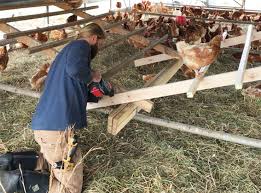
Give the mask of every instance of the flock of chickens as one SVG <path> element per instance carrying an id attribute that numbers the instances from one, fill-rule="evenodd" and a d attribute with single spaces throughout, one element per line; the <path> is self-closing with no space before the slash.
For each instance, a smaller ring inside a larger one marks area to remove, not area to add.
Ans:
<path id="1" fill-rule="evenodd" d="M 118 11 L 114 16 L 107 16 L 107 21 L 126 19 L 131 19 L 124 24 L 124 28 L 130 31 L 146 26 L 146 29 L 143 35 L 147 38 L 153 39 L 162 37 L 166 34 L 169 34 L 169 39 L 163 43 L 167 46 L 177 50 L 179 54 L 183 59 L 184 64 L 181 69 L 186 77 L 193 78 L 201 73 L 198 71 L 203 67 L 209 65 L 214 62 L 221 50 L 220 47 L 222 40 L 242 35 L 246 33 L 245 29 L 239 25 L 223 23 L 212 21 L 198 21 L 195 19 L 186 19 L 187 16 L 191 16 L 195 18 L 199 18 L 237 20 L 257 22 L 261 22 L 261 14 L 253 13 L 246 13 L 242 10 L 234 11 L 206 10 L 201 8 L 194 8 L 187 6 L 174 10 L 161 4 L 152 5 L 149 1 L 143 0 L 142 2 L 134 5 L 130 13 Z M 177 18 L 160 16 L 156 17 L 148 17 L 147 14 L 142 14 L 142 12 L 151 12 L 169 14 L 177 15 Z M 249 54 L 249 63 L 261 62 L 261 58 L 260 54 Z M 261 44 L 261 40 L 252 41 L 251 47 L 256 50 L 260 50 Z M 144 48 L 145 46 L 140 42 L 132 40 L 128 42 L 137 48 Z M 155 55 L 159 53 L 156 51 L 149 51 L 146 56 Z M 234 58 L 239 59 L 241 58 L 241 53 L 233 53 Z M 255 31 L 261 31 L 261 23 L 255 26 Z M 117 2 L 117 8 L 121 9 L 121 4 Z M 243 48 L 243 44 L 234 47 Z"/>
<path id="2" fill-rule="evenodd" d="M 65 30 L 66 29 L 62 29 L 58 30 L 53 30 L 49 32 L 43 32 L 45 33 L 38 32 L 30 35 L 30 37 L 42 43 L 44 43 L 48 41 L 49 40 L 56 41 L 64 39 L 68 37 L 68 35 Z M 23 43 L 19 42 L 18 42 L 14 44 L 9 44 L 4 46 L 0 46 L 0 72 L 4 71 L 7 67 L 7 66 L 9 59 L 8 52 L 19 49 L 24 48 L 28 48 L 28 46 Z M 50 65 L 51 64 L 45 64 L 41 66 L 40 67 L 30 80 L 30 82 L 32 89 L 37 90 L 39 91 L 43 85 L 44 82 L 48 72 Z M 77 21 L 77 17 L 76 15 L 72 15 L 67 18 L 67 23 Z"/>
<path id="3" fill-rule="evenodd" d="M 108 22 L 115 22 L 125 19 L 130 19 L 122 26 L 127 30 L 132 31 L 146 26 L 146 29 L 143 33 L 144 37 L 151 39 L 159 38 L 169 33 L 169 38 L 163 44 L 176 50 L 183 60 L 184 64 L 181 69 L 184 75 L 189 78 L 193 78 L 196 76 L 200 75 L 200 69 L 205 66 L 209 65 L 215 61 L 221 50 L 220 46 L 223 39 L 239 36 L 245 33 L 245 29 L 235 24 L 225 24 L 212 21 L 197 21 L 194 19 L 186 19 L 186 16 L 192 16 L 198 18 L 224 19 L 248 21 L 261 22 L 261 14 L 248 14 L 243 11 L 244 10 L 230 11 L 206 10 L 201 8 L 196 9 L 191 7 L 185 6 L 179 9 L 174 10 L 161 4 L 152 5 L 150 1 L 142 0 L 142 3 L 134 4 L 130 12 L 120 12 L 121 2 L 117 2 L 116 6 L 119 10 L 113 15 L 108 16 L 104 19 Z M 47 33 L 37 33 L 30 35 L 34 39 L 43 43 L 49 40 L 62 40 L 68 36 L 64 28 L 60 30 L 54 30 Z M 31 85 L 33 90 L 40 90 L 43 84 L 49 70 L 50 64 L 43 64 L 30 80 Z M 6 69 L 9 58 L 8 53 L 9 49 L 5 45 L 0 48 L 0 72 Z M 149 17 L 146 15 L 139 12 L 142 11 L 177 15 L 176 20 L 172 17 L 165 17 L 161 16 L 153 17 Z M 145 46 L 141 42 L 128 40 L 135 48 L 144 48 Z M 250 55 L 251 62 L 261 62 L 261 57 L 259 53 L 255 55 Z M 260 50 L 261 44 L 261 40 L 252 42 L 252 49 Z M 67 18 L 67 22 L 72 22 L 77 21 L 77 15 L 73 15 Z M 145 54 L 148 56 L 158 54 L 158 52 L 152 49 Z M 21 43 L 17 43 L 15 48 L 26 48 L 27 46 Z M 261 24 L 255 26 L 256 31 L 261 31 Z M 236 58 L 241 57 L 241 52 L 233 55 Z M 242 48 L 243 44 L 236 46 Z"/>

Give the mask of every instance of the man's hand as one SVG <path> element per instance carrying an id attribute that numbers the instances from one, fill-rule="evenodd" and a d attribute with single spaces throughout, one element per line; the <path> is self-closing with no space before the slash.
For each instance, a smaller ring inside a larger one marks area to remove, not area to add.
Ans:
<path id="1" fill-rule="evenodd" d="M 92 73 L 92 82 L 100 82 L 102 77 L 100 72 L 93 70 Z"/>

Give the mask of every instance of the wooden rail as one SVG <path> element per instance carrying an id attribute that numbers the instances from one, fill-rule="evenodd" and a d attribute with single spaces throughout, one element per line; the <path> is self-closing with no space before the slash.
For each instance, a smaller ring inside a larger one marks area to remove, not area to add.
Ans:
<path id="1" fill-rule="evenodd" d="M 77 21 L 64 24 L 56 25 L 48 27 L 33 29 L 34 30 L 29 30 L 16 32 L 5 34 L 4 33 L 4 38 L 7 39 L 15 38 L 23 36 L 26 36 L 34 33 L 41 32 L 49 31 L 59 29 L 64 29 L 62 28 L 73 26 L 87 23 L 98 19 L 103 18 L 109 15 L 113 14 L 113 12 L 108 12 L 110 13 L 106 13 L 96 16 L 91 16 L 90 18 L 84 19 Z"/>
<path id="2" fill-rule="evenodd" d="M 45 13 L 31 15 L 21 16 L 5 18 L 0 19 L 0 23 L 16 22 L 19 21 L 34 19 L 38 18 L 54 16 L 64 14 L 73 13 L 77 11 L 84 11 L 98 8 L 98 6 L 91 6 L 89 7 L 88 7 L 76 9 L 61 11 Z"/>

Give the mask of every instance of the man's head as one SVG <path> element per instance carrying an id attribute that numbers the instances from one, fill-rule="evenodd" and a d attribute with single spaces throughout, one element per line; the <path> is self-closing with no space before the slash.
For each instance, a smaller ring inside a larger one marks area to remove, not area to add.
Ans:
<path id="1" fill-rule="evenodd" d="M 106 36 L 104 31 L 98 24 L 94 23 L 90 23 L 79 32 L 79 37 L 80 39 L 84 39 L 91 45 L 97 45 L 99 47 L 100 44 L 102 43 Z"/>

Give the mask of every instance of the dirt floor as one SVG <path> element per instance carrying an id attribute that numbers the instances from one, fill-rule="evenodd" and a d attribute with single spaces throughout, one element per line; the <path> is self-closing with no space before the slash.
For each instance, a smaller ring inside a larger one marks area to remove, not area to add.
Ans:
<path id="1" fill-rule="evenodd" d="M 88 127 L 79 132 L 83 153 L 87 153 L 91 148 L 99 148 L 90 153 L 84 161 L 85 165 L 85 182 L 84 187 L 85 193 L 165 193 L 198 192 L 255 193 L 261 191 L 261 151 L 257 149 L 222 141 L 202 137 L 173 130 L 132 121 L 115 137 L 106 132 L 107 124 L 107 115 L 91 112 L 88 115 Z M 155 99 L 155 106 L 151 116 L 162 118 L 174 121 L 198 126 L 213 130 L 217 130 L 254 138 L 261 139 L 261 101 L 245 98 L 241 95 L 241 91 L 236 91 L 232 86 L 198 92 L 193 99 L 187 99 L 185 95 L 180 95 L 163 98 Z M 34 141 L 30 127 L 31 117 L 37 103 L 37 99 L 0 91 L 0 144 L 1 152 L 34 149 L 39 149 Z M 0 76 L 0 82 L 24 88 L 30 88 L 29 79 L 35 71 L 38 66 L 48 61 L 46 57 L 38 54 L 29 56 L 20 51 L 14 51 L 10 56 L 8 67 Z M 93 62 L 93 66 L 103 72 L 118 62 L 123 60 L 138 51 L 126 43 L 122 43 L 105 50 L 97 56 Z M 146 67 L 136 68 L 132 64 L 114 77 L 114 82 L 120 83 L 130 89 L 141 88 L 144 83 L 141 74 L 156 73 L 165 66 L 167 62 Z M 214 74 L 236 70 L 239 62 L 231 58 L 230 54 L 222 53 L 218 59 L 210 68 L 208 74 Z M 184 79 L 180 72 L 172 78 L 171 82 Z"/>

